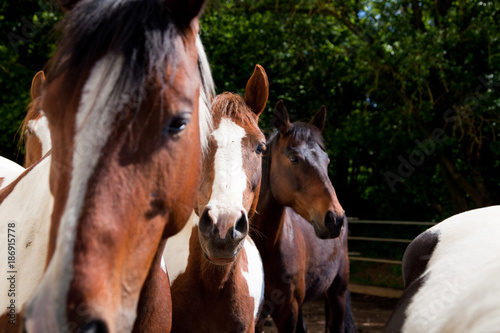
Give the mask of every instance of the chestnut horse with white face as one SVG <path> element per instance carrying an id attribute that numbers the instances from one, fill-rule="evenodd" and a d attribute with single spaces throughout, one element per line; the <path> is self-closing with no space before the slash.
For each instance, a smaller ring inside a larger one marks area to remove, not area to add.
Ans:
<path id="1" fill-rule="evenodd" d="M 32 100 L 28 108 L 27 114 L 21 125 L 21 131 L 26 153 L 23 167 L 12 161 L 0 156 L 0 190 L 7 186 L 25 171 L 25 169 L 37 162 L 49 151 L 51 146 L 50 139 L 50 134 L 47 121 L 39 107 L 39 102 L 43 84 L 45 79 L 43 71 L 39 71 L 32 80 L 31 91 L 31 96 Z"/>
<path id="2" fill-rule="evenodd" d="M 41 103 L 49 124 L 53 147 L 52 154 L 30 170 L 50 164 L 50 175 L 45 176 L 54 199 L 47 258 L 47 268 L 41 282 L 26 308 L 24 329 L 28 332 L 128 332 L 133 330 L 137 312 L 148 307 L 138 307 L 139 302 L 159 296 L 141 319 L 148 318 L 149 326 L 144 331 L 170 331 L 170 298 L 166 274 L 160 269 L 161 255 L 166 239 L 184 226 L 194 206 L 201 167 L 201 152 L 198 107 L 200 80 L 196 43 L 198 16 L 205 1 L 162 1 L 158 0 L 126 1 L 83 0 L 70 2 L 67 16 L 63 22 L 63 34 L 48 72 Z M 0 203 L 4 204 L 25 178 L 34 171 L 27 171 L 22 178 L 0 193 Z M 155 311 L 163 312 L 163 316 L 152 315 Z M 8 216 L 0 221 L 10 221 Z"/>
<path id="3" fill-rule="evenodd" d="M 257 249 L 248 235 L 250 226 L 249 221 L 254 214 L 260 188 L 262 155 L 265 148 L 265 138 L 258 126 L 258 119 L 265 107 L 268 97 L 268 83 L 267 76 L 263 68 L 257 65 L 253 74 L 247 84 L 244 99 L 232 93 L 224 93 L 216 97 L 211 107 L 214 119 L 214 129 L 209 138 L 208 149 L 203 159 L 202 176 L 196 211 L 199 216 L 193 216 L 194 222 L 191 229 L 186 231 L 186 236 L 179 235 L 180 241 L 173 237 L 167 243 L 167 269 L 172 279 L 173 324 L 172 330 L 176 332 L 253 332 L 263 294 L 263 272 L 262 263 Z M 174 249 L 189 254 L 181 270 L 171 266 L 172 260 L 169 256 L 179 256 L 169 249 Z"/>
<path id="4" fill-rule="evenodd" d="M 28 108 L 27 114 L 21 126 L 21 130 L 23 141 L 25 148 L 25 158 L 23 166 L 27 168 L 39 161 L 42 157 L 46 155 L 51 148 L 52 144 L 51 143 L 50 133 L 47 119 L 44 114 L 40 106 L 40 102 L 42 93 L 42 89 L 45 82 L 45 76 L 43 71 L 39 71 L 33 78 L 31 88 L 31 96 L 32 100 Z"/>
<path id="5" fill-rule="evenodd" d="M 323 106 L 309 124 L 300 122 L 290 123 L 288 113 L 282 101 L 278 101 L 274 111 L 274 124 L 278 131 L 274 133 L 268 141 L 268 149 L 263 160 L 263 172 L 261 192 L 254 221 L 255 233 L 254 239 L 261 254 L 265 273 L 265 296 L 259 330 L 260 332 L 266 316 L 271 315 L 279 332 L 303 332 L 307 331 L 302 312 L 303 303 L 325 294 L 327 300 L 326 327 L 325 331 L 336 332 L 355 332 L 347 289 L 348 283 L 349 267 L 347 245 L 347 219 L 328 176 L 328 168 L 329 160 L 321 134 L 326 120 L 326 108 Z"/>

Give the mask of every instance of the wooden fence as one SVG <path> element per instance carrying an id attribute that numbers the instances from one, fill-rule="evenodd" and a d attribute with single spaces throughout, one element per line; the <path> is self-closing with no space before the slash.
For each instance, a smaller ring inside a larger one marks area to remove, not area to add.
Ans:
<path id="1" fill-rule="evenodd" d="M 394 221 L 372 220 L 360 220 L 356 218 L 349 218 L 349 224 L 369 224 L 373 225 L 376 224 L 399 225 L 424 226 L 430 227 L 436 224 L 435 222 L 424 222 L 402 221 Z M 351 235 L 347 238 L 350 240 L 368 241 L 375 242 L 386 242 L 405 243 L 409 244 L 414 239 L 389 238 L 369 237 L 353 236 Z M 360 256 L 358 253 L 349 253 L 350 260 L 357 261 L 375 262 L 393 264 L 402 264 L 401 260 L 388 259 L 380 258 L 372 258 Z M 415 238 L 416 236 L 419 234 L 415 234 Z"/>
<path id="2" fill-rule="evenodd" d="M 390 243 L 409 244 L 421 231 L 419 227 L 424 227 L 429 228 L 436 224 L 435 222 L 394 221 L 372 220 L 362 220 L 355 218 L 349 218 L 348 221 L 350 226 L 363 224 L 370 225 L 396 225 L 417 227 L 411 239 L 402 237 L 381 237 L 359 236 L 351 232 L 348 239 L 349 241 L 374 242 Z M 399 289 L 385 288 L 369 285 L 351 284 L 350 288 L 352 292 L 367 294 L 386 297 L 399 297 L 403 291 Z M 351 262 L 356 261 L 378 263 L 396 265 L 401 265 L 402 261 L 397 258 L 385 258 L 363 255 L 363 253 L 357 252 L 349 252 L 349 258 Z"/>

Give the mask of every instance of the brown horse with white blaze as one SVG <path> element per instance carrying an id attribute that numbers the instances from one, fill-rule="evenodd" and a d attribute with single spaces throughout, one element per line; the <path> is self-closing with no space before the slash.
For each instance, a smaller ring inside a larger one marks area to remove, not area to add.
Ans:
<path id="1" fill-rule="evenodd" d="M 24 143 L 26 153 L 23 167 L 14 162 L 0 156 L 0 190 L 7 186 L 23 173 L 25 169 L 31 166 L 40 160 L 51 148 L 50 138 L 50 134 L 47 121 L 42 112 L 39 106 L 40 97 L 45 78 L 43 71 L 39 71 L 33 78 L 31 88 L 31 96 L 32 100 L 28 108 L 27 114 L 21 125 L 20 130 L 22 135 L 20 144 Z"/>
<path id="2" fill-rule="evenodd" d="M 25 157 L 23 166 L 27 168 L 33 165 L 49 152 L 52 146 L 47 118 L 46 118 L 40 105 L 43 85 L 45 84 L 45 76 L 43 71 L 37 72 L 32 81 L 31 90 L 31 96 L 32 100 L 30 104 L 25 118 L 22 123 L 21 128 L 22 138 L 25 148 Z"/>
<path id="3" fill-rule="evenodd" d="M 256 233 L 254 238 L 263 260 L 265 275 L 265 296 L 259 330 L 260 332 L 266 316 L 271 315 L 279 332 L 306 332 L 306 326 L 302 314 L 302 306 L 304 302 L 314 299 L 324 294 L 327 298 L 326 331 L 335 332 L 355 332 L 347 289 L 348 285 L 349 266 L 347 247 L 347 219 L 328 176 L 329 159 L 321 135 L 326 119 L 326 110 L 323 106 L 309 124 L 300 122 L 290 123 L 288 113 L 282 101 L 278 101 L 274 111 L 274 125 L 279 130 L 272 135 L 267 144 L 268 149 L 263 160 L 262 186 L 254 223 Z"/>
<path id="4" fill-rule="evenodd" d="M 196 43 L 198 16 L 204 4 L 203 0 L 191 1 L 130 0 L 116 1 L 83 0 L 66 2 L 68 12 L 63 24 L 63 35 L 49 69 L 41 100 L 41 106 L 49 123 L 52 142 L 49 185 L 54 199 L 47 258 L 47 267 L 42 280 L 26 309 L 24 329 L 28 332 L 55 332 L 69 330 L 76 332 L 129 332 L 134 328 L 139 302 L 156 293 L 154 309 L 162 312 L 161 316 L 148 316 L 149 324 L 141 329 L 149 332 L 170 331 L 170 300 L 167 275 L 160 269 L 161 255 L 166 239 L 180 230 L 188 219 L 194 205 L 201 167 L 201 153 L 198 105 L 200 81 Z"/>
<path id="5" fill-rule="evenodd" d="M 202 178 L 198 195 L 196 214 L 189 239 L 185 237 L 183 246 L 189 246 L 189 255 L 181 270 L 177 269 L 175 274 L 169 265 L 171 261 L 167 257 L 167 269 L 172 278 L 173 332 L 253 332 L 263 296 L 263 272 L 262 263 L 257 249 L 248 234 L 250 226 L 249 221 L 254 214 L 260 189 L 262 154 L 265 149 L 265 137 L 258 127 L 258 120 L 267 103 L 269 87 L 267 76 L 263 68 L 257 65 L 253 74 L 247 84 L 244 99 L 232 93 L 224 93 L 216 97 L 211 107 L 214 119 L 214 129 L 209 138 L 208 149 L 203 159 Z"/>

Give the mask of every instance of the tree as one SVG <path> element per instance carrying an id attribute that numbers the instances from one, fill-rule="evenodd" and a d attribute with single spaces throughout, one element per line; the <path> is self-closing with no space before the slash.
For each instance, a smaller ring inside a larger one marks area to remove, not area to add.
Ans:
<path id="1" fill-rule="evenodd" d="M 2 90 L 0 97 L 0 155 L 21 163 L 23 156 L 19 152 L 17 142 L 22 133 L 18 133 L 19 126 L 25 115 L 25 111 L 30 99 L 30 89 L 31 81 L 36 72 L 43 68 L 54 48 L 53 27 L 62 15 L 55 0 L 19 0 L 15 1 L 3 1 L 0 5 L 0 33 L 3 37 L 0 43 L 0 83 Z"/>
<path id="2" fill-rule="evenodd" d="M 499 147 L 497 131 L 500 83 L 498 33 L 500 3 L 469 1 L 294 1 L 282 2 L 264 0 L 260 1 L 215 1 L 208 7 L 203 22 L 203 39 L 213 66 L 216 83 L 224 90 L 242 90 L 244 78 L 255 63 L 261 63 L 268 71 L 271 87 L 271 104 L 282 98 L 290 104 L 296 119 L 307 117 L 323 103 L 328 107 L 330 124 L 325 133 L 333 163 L 331 170 L 340 199 L 351 215 L 385 218 L 428 219 L 445 217 L 457 212 L 494 203 L 500 196 L 497 172 Z"/>
<path id="3" fill-rule="evenodd" d="M 218 91 L 242 92 L 255 64 L 263 65 L 270 79 L 270 102 L 260 124 L 268 134 L 271 130 L 272 108 L 279 99 L 284 99 L 293 120 L 308 119 L 324 104 L 328 109 L 328 122 L 324 134 L 331 159 L 330 173 L 342 204 L 350 216 L 386 219 L 438 220 L 457 212 L 498 202 L 500 198 L 500 144 L 498 128 L 500 119 L 500 46 L 499 39 L 500 5 L 499 1 L 447 0 L 428 1 L 408 0 L 338 0 L 326 2 L 317 0 L 278 1 L 274 0 L 210 0 L 201 21 L 201 35 L 211 63 Z M 0 29 L 4 38 L 0 45 L 2 95 L 0 101 L 0 155 L 14 159 L 17 155 L 15 134 L 25 113 L 31 79 L 44 65 L 54 49 L 53 26 L 62 16 L 54 0 L 27 0 L 1 3 Z"/>

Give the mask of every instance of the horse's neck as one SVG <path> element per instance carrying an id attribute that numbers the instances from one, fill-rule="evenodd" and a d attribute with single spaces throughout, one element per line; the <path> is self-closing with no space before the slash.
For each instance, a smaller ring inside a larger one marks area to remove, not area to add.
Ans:
<path id="1" fill-rule="evenodd" d="M 283 227 L 286 211 L 286 207 L 281 204 L 275 199 L 270 187 L 270 181 L 268 177 L 262 179 L 261 189 L 257 208 L 257 212 L 254 217 L 253 222 L 258 233 L 254 238 L 254 239 L 262 255 L 262 249 L 265 248 L 271 250 L 277 243 Z"/>

